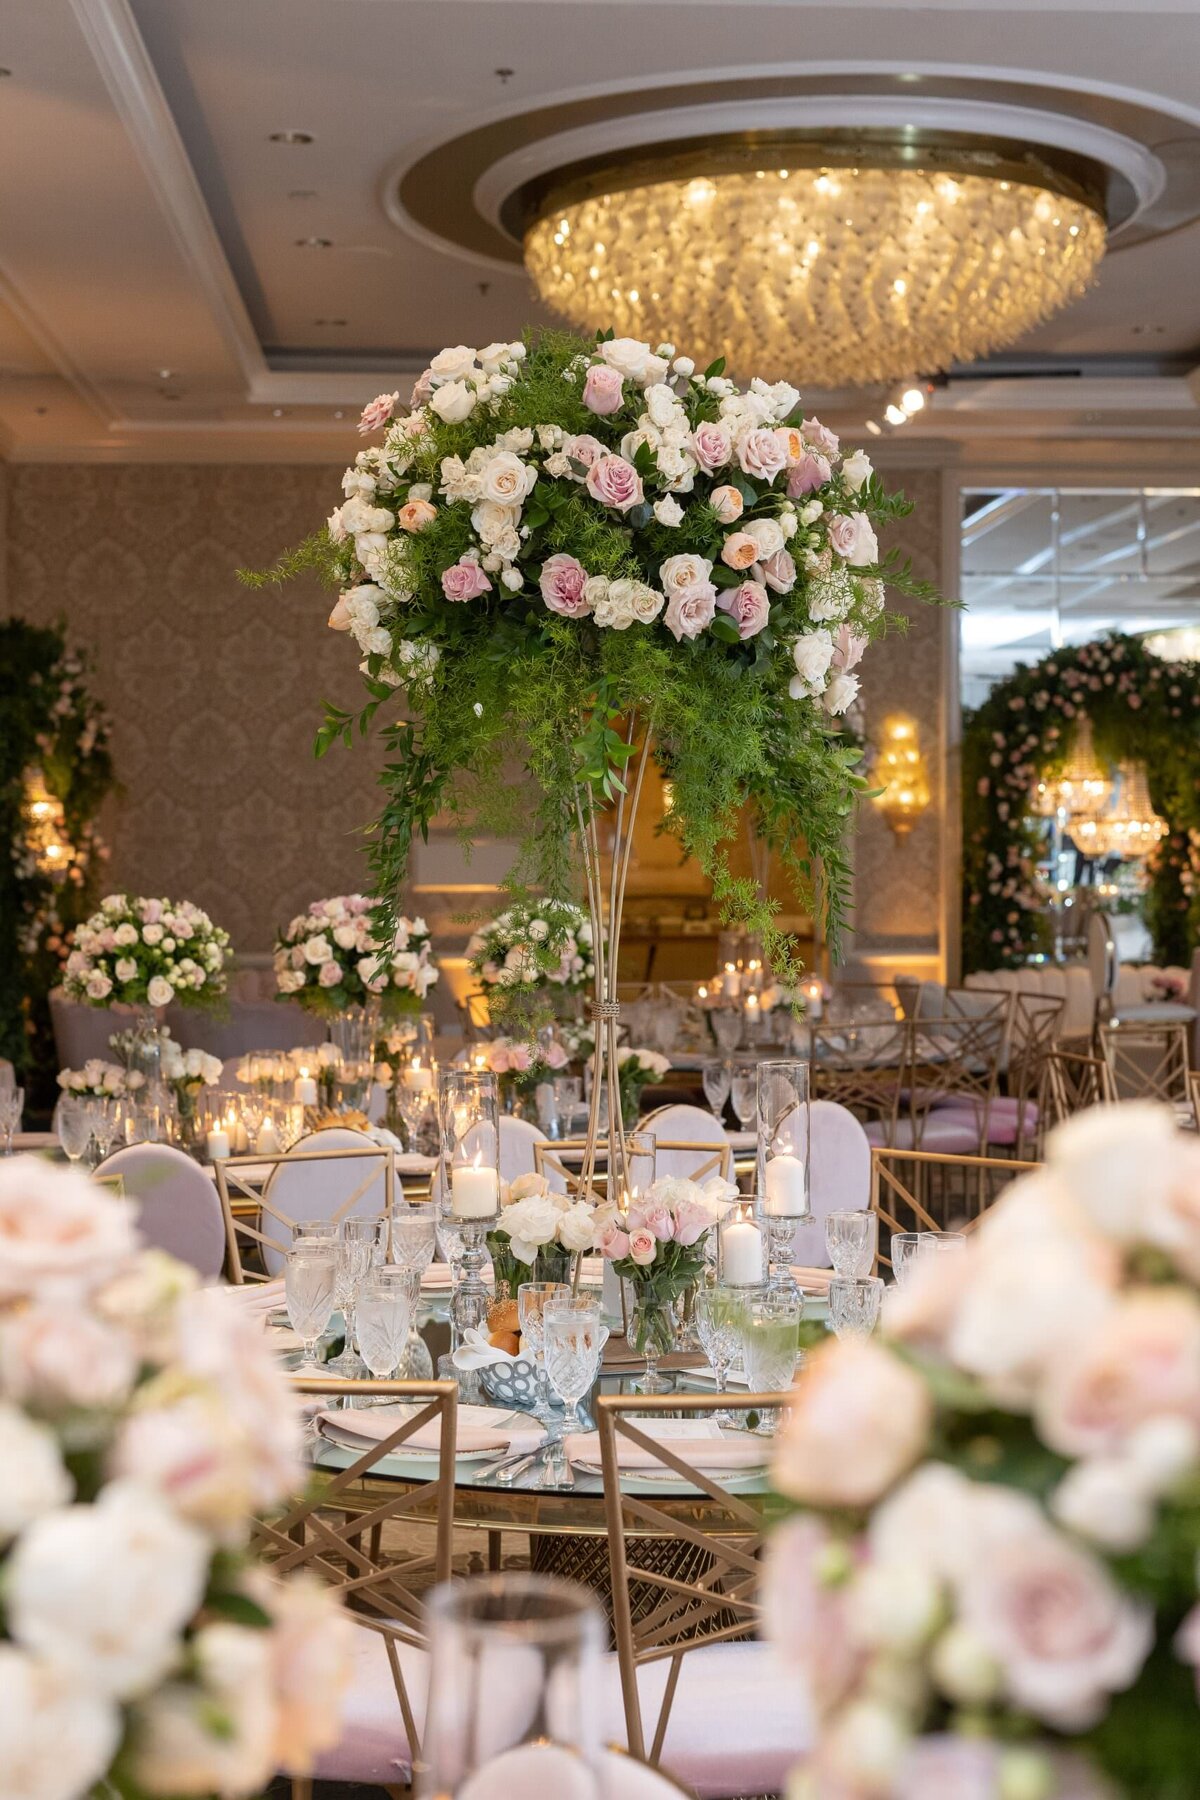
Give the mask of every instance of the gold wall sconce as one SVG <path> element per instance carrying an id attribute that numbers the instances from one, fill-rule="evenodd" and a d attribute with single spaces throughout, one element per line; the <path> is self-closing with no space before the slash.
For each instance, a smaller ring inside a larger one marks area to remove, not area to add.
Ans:
<path id="1" fill-rule="evenodd" d="M 898 839 L 904 839 L 929 805 L 931 798 L 924 758 L 920 746 L 916 721 L 908 715 L 896 713 L 883 720 L 874 767 L 874 779 L 880 791 L 874 797 L 874 805 Z"/>

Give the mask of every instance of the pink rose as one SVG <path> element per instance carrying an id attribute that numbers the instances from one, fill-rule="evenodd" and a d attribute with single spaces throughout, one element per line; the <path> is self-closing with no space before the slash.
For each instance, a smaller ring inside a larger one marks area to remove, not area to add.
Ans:
<path id="1" fill-rule="evenodd" d="M 761 562 L 762 577 L 767 586 L 776 593 L 788 593 L 795 585 L 797 574 L 794 559 L 786 549 L 781 549 Z"/>
<path id="2" fill-rule="evenodd" d="M 766 1575 L 761 1587 L 764 1612 L 764 1633 L 784 1661 L 802 1669 L 819 1712 L 827 1715 L 845 1699 L 857 1679 L 863 1658 L 854 1646 L 849 1617 L 850 1583 L 827 1579 L 824 1572 L 839 1553 L 839 1545 L 824 1524 L 810 1516 L 799 1515 L 788 1520 L 770 1533 Z"/>
<path id="3" fill-rule="evenodd" d="M 401 529 L 414 533 L 421 531 L 437 516 L 437 508 L 427 500 L 410 500 L 397 512 L 397 523 Z"/>
<path id="4" fill-rule="evenodd" d="M 865 514 L 857 512 L 849 515 L 833 514 L 828 521 L 829 540 L 834 550 L 853 566 L 872 564 L 878 560 L 878 546 L 874 532 Z"/>
<path id="5" fill-rule="evenodd" d="M 563 1045 L 554 1040 L 548 1047 L 545 1060 L 551 1069 L 560 1069 L 565 1067 L 569 1064 L 570 1058 L 569 1053 Z"/>
<path id="6" fill-rule="evenodd" d="M 725 538 L 721 552 L 721 562 L 737 572 L 748 568 L 758 560 L 759 546 L 756 539 L 746 532 L 734 532 Z"/>
<path id="7" fill-rule="evenodd" d="M 716 590 L 711 582 L 703 581 L 673 592 L 664 615 L 664 622 L 676 640 L 693 639 L 710 624 L 715 614 Z"/>
<path id="8" fill-rule="evenodd" d="M 839 628 L 834 641 L 833 667 L 838 670 L 849 671 L 858 664 L 869 642 L 867 637 L 854 632 L 850 626 L 842 624 Z"/>
<path id="9" fill-rule="evenodd" d="M 477 562 L 464 558 L 444 570 L 441 579 L 442 589 L 447 599 L 457 602 L 469 601 L 490 590 L 492 584 L 485 573 Z"/>
<path id="10" fill-rule="evenodd" d="M 531 1065 L 531 1052 L 528 1044 L 515 1044 L 510 1047 L 509 1054 L 509 1066 L 512 1071 L 518 1073 L 527 1072 Z"/>
<path id="11" fill-rule="evenodd" d="M 600 416 L 610 415 L 618 411 L 623 403 L 623 378 L 619 371 L 603 363 L 593 365 L 588 369 L 582 393 L 582 402 L 589 410 Z"/>
<path id="12" fill-rule="evenodd" d="M 509 1072 L 511 1065 L 508 1045 L 498 1041 L 489 1046 L 488 1057 L 489 1066 L 492 1072 L 498 1074 Z"/>
<path id="13" fill-rule="evenodd" d="M 587 571 L 578 560 L 566 553 L 557 553 L 548 557 L 543 566 L 539 585 L 547 609 L 566 617 L 579 617 L 590 613 L 592 609 L 583 592 L 588 579 Z"/>
<path id="14" fill-rule="evenodd" d="M 719 521 L 723 524 L 731 524 L 740 517 L 744 509 L 744 503 L 740 492 L 733 486 L 726 485 L 715 488 L 710 497 L 710 504 Z"/>
<path id="15" fill-rule="evenodd" d="M 80 1307 L 34 1304 L 23 1311 L 14 1312 L 0 1330 L 0 1381 L 6 1394 L 17 1403 L 29 1403 L 37 1410 L 53 1414 L 70 1407 L 107 1409 L 119 1406 L 126 1399 L 137 1375 L 137 1361 L 132 1340 Z"/>
<path id="16" fill-rule="evenodd" d="M 321 965 L 318 977 L 320 987 L 332 987 L 338 985 L 342 978 L 343 972 L 340 965 L 335 961 L 331 959 Z"/>
<path id="17" fill-rule="evenodd" d="M 349 630 L 352 622 L 348 606 L 348 593 L 341 593 L 332 610 L 327 621 L 329 628 L 340 631 Z"/>
<path id="18" fill-rule="evenodd" d="M 154 899 L 147 899 L 142 903 L 140 911 L 143 923 L 156 923 L 161 921 L 163 910 L 161 901 Z"/>
<path id="19" fill-rule="evenodd" d="M 589 468 L 601 457 L 606 454 L 604 446 L 591 434 L 581 434 L 564 439 L 561 452 L 571 460 Z"/>
<path id="20" fill-rule="evenodd" d="M 775 429 L 759 427 L 743 432 L 738 439 L 736 449 L 737 461 L 744 473 L 770 483 L 786 467 L 786 447 Z"/>
<path id="21" fill-rule="evenodd" d="M 821 454 L 808 452 L 790 469 L 786 491 L 791 498 L 798 498 L 827 484 L 832 476 L 830 462 Z"/>
<path id="22" fill-rule="evenodd" d="M 586 478 L 587 491 L 601 504 L 623 513 L 642 502 L 644 498 L 641 478 L 632 464 L 619 455 L 605 453 L 592 463 Z"/>
<path id="23" fill-rule="evenodd" d="M 676 1206 L 673 1236 L 675 1241 L 684 1246 L 694 1245 L 712 1226 L 714 1220 L 708 1208 L 699 1201 L 683 1200 Z"/>
<path id="24" fill-rule="evenodd" d="M 432 371 L 427 368 L 418 378 L 413 388 L 410 399 L 410 407 L 414 411 L 424 406 L 430 398 L 433 392 Z"/>
<path id="25" fill-rule="evenodd" d="M 729 613 L 738 627 L 740 639 L 744 640 L 755 635 L 764 629 L 768 623 L 770 603 L 767 589 L 757 581 L 749 580 L 732 590 L 722 590 L 717 603 L 723 611 Z"/>
<path id="26" fill-rule="evenodd" d="M 382 427 L 392 416 L 399 397 L 398 392 L 379 395 L 363 409 L 358 426 L 360 434 L 367 435 Z"/>
<path id="27" fill-rule="evenodd" d="M 1001 1668 L 1010 1704 L 1065 1732 L 1083 1732 L 1103 1716 L 1110 1696 L 1132 1686 L 1155 1639 L 1153 1607 L 1133 1601 L 1118 1588 L 1101 1562 L 1048 1527 L 1039 1517 L 1025 1530 L 991 1545 L 987 1555 L 972 1559 L 960 1584 L 959 1622 L 976 1635 Z"/>
<path id="28" fill-rule="evenodd" d="M 673 1220 L 669 1207 L 644 1197 L 633 1202 L 629 1210 L 628 1219 L 631 1229 L 636 1230 L 643 1229 L 650 1232 L 658 1241 L 669 1241 L 673 1235 Z"/>
<path id="29" fill-rule="evenodd" d="M 1179 1417 L 1200 1428 L 1200 1305 L 1189 1291 L 1159 1288 L 1133 1291 L 1119 1300 L 1086 1335 L 1046 1364 L 1035 1408 L 1040 1433 L 1051 1448 L 1071 1457 L 1117 1454 L 1135 1428 L 1151 1417 Z"/>
<path id="30" fill-rule="evenodd" d="M 609 1260 L 621 1260 L 629 1253 L 630 1241 L 628 1234 L 620 1228 L 614 1219 L 601 1228 L 595 1239 L 595 1247 L 599 1254 Z"/>
<path id="31" fill-rule="evenodd" d="M 657 1241 L 653 1233 L 645 1228 L 630 1232 L 628 1253 L 631 1260 L 640 1267 L 649 1266 L 655 1259 L 657 1251 Z"/>
<path id="32" fill-rule="evenodd" d="M 706 421 L 698 424 L 691 438 L 692 452 L 699 467 L 705 473 L 710 474 L 730 461 L 733 451 L 732 433 L 724 423 Z"/>
<path id="33" fill-rule="evenodd" d="M 778 1438 L 773 1477 L 785 1495 L 811 1506 L 854 1507 L 874 1504 L 920 1458 L 934 1412 L 928 1385 L 891 1352 L 866 1340 L 845 1339 L 821 1346 L 813 1355 Z"/>
<path id="34" fill-rule="evenodd" d="M 832 458 L 837 455 L 839 447 L 839 436 L 814 417 L 802 420 L 801 428 L 805 441 L 825 457 Z"/>

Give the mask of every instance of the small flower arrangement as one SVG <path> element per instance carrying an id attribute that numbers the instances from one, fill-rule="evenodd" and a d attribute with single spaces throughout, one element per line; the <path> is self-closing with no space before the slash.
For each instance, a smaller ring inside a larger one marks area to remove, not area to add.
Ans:
<path id="1" fill-rule="evenodd" d="M 6 1699 L 0 1742 L 0 1790 L 70 1800 L 96 1793 L 160 1798 L 188 1793 L 259 1794 L 281 1767 L 303 1776 L 340 1734 L 340 1697 L 349 1677 L 350 1628 L 329 1590 L 305 1578 L 280 1583 L 243 1548 L 252 1516 L 287 1504 L 305 1486 L 301 1413 L 258 1325 L 220 1289 L 202 1288 L 194 1271 L 160 1251 L 141 1250 L 130 1207 L 81 1175 L 25 1156 L 0 1167 L 0 1442 L 6 1472 L 0 1510 L 0 1577 L 6 1598 L 0 1634 L 0 1688 Z"/>
<path id="2" fill-rule="evenodd" d="M 766 1592 L 776 1641 L 805 1668 L 821 1720 L 818 1748 L 797 1792 L 852 1800 L 923 1800 L 935 1793 L 1093 1800 L 1116 1794 L 1151 1800 L 1194 1788 L 1200 1631 L 1200 1151 L 1163 1108 L 1129 1104 L 1084 1111 L 1049 1136 L 1046 1167 L 1019 1180 L 986 1215 L 960 1258 L 932 1258 L 887 1297 L 882 1338 L 829 1342 L 813 1355 L 781 1432 L 774 1474 L 778 1489 L 806 1510 L 776 1532 Z"/>
<path id="3" fill-rule="evenodd" d="M 592 1249 L 596 1234 L 596 1210 L 584 1201 L 572 1201 L 568 1194 L 552 1192 L 546 1177 L 531 1172 L 502 1187 L 499 1226 L 487 1236 L 498 1294 L 505 1288 L 512 1298 L 523 1281 L 568 1280 L 570 1259 Z"/>
<path id="4" fill-rule="evenodd" d="M 529 902 L 516 902 L 470 939 L 466 949 L 471 969 L 485 989 L 522 990 L 527 994 L 544 991 L 572 994 L 585 992 L 594 979 L 591 922 L 583 909 L 569 901 L 546 899 Z"/>
<path id="5" fill-rule="evenodd" d="M 57 1078 L 58 1085 L 65 1093 L 88 1098 L 113 1098 L 122 1096 L 143 1083 L 143 1078 L 139 1072 L 127 1070 L 123 1065 L 91 1058 L 78 1070 L 64 1069 L 59 1071 Z"/>
<path id="6" fill-rule="evenodd" d="M 292 999 L 309 1011 L 327 1016 L 378 1000 L 385 1015 L 418 1010 L 440 974 L 432 959 L 429 931 L 424 918 L 399 917 L 389 945 L 381 944 L 374 934 L 371 915 L 375 902 L 365 896 L 353 894 L 313 902 L 306 914 L 296 916 L 278 936 L 273 954 L 278 999 Z"/>
<path id="7" fill-rule="evenodd" d="M 671 1066 L 669 1058 L 648 1048 L 625 1046 L 617 1049 L 616 1059 L 622 1118 L 626 1128 L 633 1128 L 639 1115 L 643 1090 L 647 1085 L 660 1083 Z"/>
<path id="8" fill-rule="evenodd" d="M 184 1141 L 190 1143 L 196 1138 L 198 1127 L 197 1102 L 204 1088 L 220 1086 L 223 1068 L 222 1060 L 197 1048 L 185 1049 L 165 1033 L 162 1041 L 161 1076 L 173 1094 Z"/>
<path id="9" fill-rule="evenodd" d="M 173 1002 L 196 1007 L 214 1004 L 225 994 L 224 966 L 230 937 L 192 902 L 114 894 L 103 899 L 99 910 L 78 927 L 64 970 L 63 987 L 68 997 L 102 1008 L 119 1004 L 159 1009 Z"/>
<path id="10" fill-rule="evenodd" d="M 500 1037 L 489 1040 L 480 1045 L 476 1054 L 484 1059 L 486 1067 L 498 1076 L 501 1094 L 511 1093 L 525 1098 L 533 1094 L 538 1086 L 569 1066 L 570 1056 L 565 1046 L 552 1036 L 540 1034 L 534 1043 L 507 1037 Z"/>
<path id="11" fill-rule="evenodd" d="M 628 1338 L 637 1353 L 653 1359 L 668 1352 L 674 1340 L 673 1303 L 700 1279 L 705 1267 L 705 1239 L 719 1212 L 717 1201 L 727 1191 L 728 1183 L 702 1185 L 680 1177 L 661 1177 L 633 1202 L 624 1218 L 612 1212 L 601 1221 L 596 1237 L 596 1249 L 613 1264 L 615 1272 L 633 1287 L 635 1302 Z"/>

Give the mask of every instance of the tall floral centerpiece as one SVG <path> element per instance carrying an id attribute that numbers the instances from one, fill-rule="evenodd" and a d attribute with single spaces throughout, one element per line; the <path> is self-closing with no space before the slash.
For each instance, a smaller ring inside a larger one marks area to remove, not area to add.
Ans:
<path id="1" fill-rule="evenodd" d="M 805 1510 L 776 1533 L 765 1590 L 778 1641 L 802 1664 L 821 1719 L 819 1749 L 798 1793 L 830 1800 L 928 1800 L 935 1795 L 1058 1800 L 1164 1800 L 1194 1792 L 1200 1725 L 1200 1146 L 1177 1129 L 1170 1110 L 1131 1104 L 1085 1111 L 1049 1136 L 1046 1168 L 1018 1181 L 971 1235 L 965 1256 L 925 1260 L 888 1299 L 880 1339 L 831 1342 L 812 1357 L 780 1435 L 776 1485 Z"/>
<path id="2" fill-rule="evenodd" d="M 388 1018 L 419 1009 L 440 974 L 432 958 L 430 935 L 424 918 L 395 918 L 388 939 L 378 938 L 371 917 L 375 902 L 357 893 L 316 901 L 277 935 L 274 953 L 277 998 L 293 1000 L 306 1010 L 329 1018 L 352 1006 L 377 1006 Z"/>
<path id="3" fill-rule="evenodd" d="M 473 936 L 466 947 L 469 965 L 489 1003 L 490 1016 L 494 1021 L 534 1027 L 544 1019 L 573 1017 L 580 998 L 592 988 L 595 976 L 590 918 L 574 901 L 549 899 L 517 900 Z"/>
<path id="4" fill-rule="evenodd" d="M 600 1022 L 585 1184 L 592 1174 L 602 1082 L 610 1086 L 610 1154 L 619 1180 L 623 1150 L 616 1074 L 617 952 L 636 810 L 651 755 L 672 787 L 665 827 L 703 867 L 727 916 L 760 936 L 766 954 L 785 974 L 794 964 L 768 901 L 730 872 L 725 846 L 749 806 L 759 834 L 806 893 L 820 869 L 825 920 L 834 931 L 847 897 L 845 822 L 860 789 L 859 749 L 839 737 L 836 721 L 857 699 L 861 655 L 884 627 L 884 581 L 917 591 L 894 552 L 881 557 L 875 529 L 910 509 L 884 494 L 864 453 L 844 454 L 834 433 L 804 411 L 787 381 L 734 384 L 719 359 L 702 372 L 673 346 L 547 333 L 532 341 L 444 349 L 417 381 L 408 415 L 396 417 L 398 394 L 383 395 L 365 410 L 360 429 L 381 439 L 358 454 L 325 532 L 256 580 L 279 579 L 315 561 L 342 589 L 329 623 L 355 641 L 367 693 L 359 715 L 329 707 L 316 747 L 352 741 L 401 696 L 406 714 L 383 724 L 386 801 L 370 844 L 376 893 L 395 904 L 414 839 L 447 813 L 465 830 L 524 834 L 515 879 L 559 899 L 576 893 L 580 861 L 593 940 L 594 1004 Z"/>
<path id="5" fill-rule="evenodd" d="M 141 1250 L 130 1205 L 79 1174 L 25 1156 L 0 1167 L 0 1446 L 5 1472 L 0 1499 L 0 1697 L 0 1794 L 50 1800 L 161 1800 L 185 1794 L 259 1795 L 281 1767 L 304 1777 L 340 1734 L 340 1701 L 350 1673 L 349 1627 L 328 1590 L 306 1578 L 277 1582 L 245 1550 L 252 1517 L 285 1506 L 305 1485 L 301 1413 L 260 1327 L 226 1292 L 201 1286 L 194 1271 L 159 1251 Z"/>

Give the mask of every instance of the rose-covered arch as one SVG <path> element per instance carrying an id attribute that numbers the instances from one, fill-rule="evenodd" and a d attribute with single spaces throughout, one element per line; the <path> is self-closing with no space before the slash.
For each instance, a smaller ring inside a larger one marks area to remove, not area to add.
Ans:
<path id="1" fill-rule="evenodd" d="M 1096 749 L 1103 760 L 1140 762 L 1146 769 L 1152 803 L 1170 828 L 1151 861 L 1152 880 L 1145 911 L 1158 962 L 1186 964 L 1200 933 L 1200 663 L 1163 661 L 1138 638 L 1116 633 L 1100 641 L 1055 651 L 1032 667 L 1023 666 L 992 690 L 984 704 L 966 716 L 963 741 L 964 877 L 963 956 L 965 970 L 1019 966 L 1032 954 L 1050 948 L 1049 921 L 1034 875 L 1041 834 L 1026 812 L 1033 784 L 1060 769 L 1069 755 L 1081 715 L 1090 718 Z"/>

